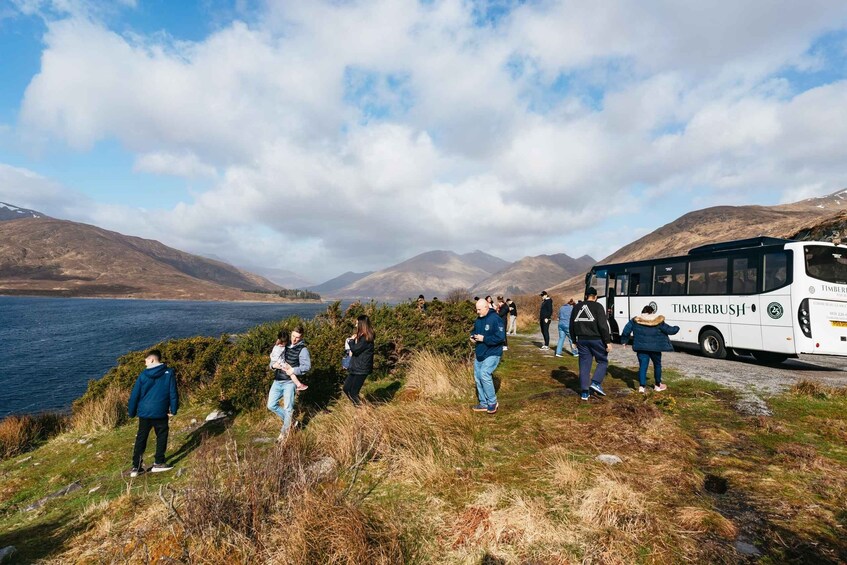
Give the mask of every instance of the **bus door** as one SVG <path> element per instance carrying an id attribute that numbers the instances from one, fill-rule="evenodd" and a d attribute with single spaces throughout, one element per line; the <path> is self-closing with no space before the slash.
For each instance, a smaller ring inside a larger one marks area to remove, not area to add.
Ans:
<path id="1" fill-rule="evenodd" d="M 794 308 L 791 302 L 790 286 L 792 269 L 789 258 L 790 250 L 764 254 L 763 275 L 764 293 L 760 296 L 762 351 L 790 354 L 796 353 L 796 347 L 793 328 Z"/>
<path id="2" fill-rule="evenodd" d="M 731 337 L 727 340 L 730 347 L 737 349 L 762 350 L 761 318 L 762 314 L 758 293 L 760 288 L 759 277 L 758 258 L 754 256 L 732 258 L 730 269 L 731 276 L 729 301 L 730 313 Z"/>
<path id="3" fill-rule="evenodd" d="M 618 275 L 614 273 L 609 273 L 608 278 L 608 285 L 606 295 L 606 301 L 605 306 L 610 329 L 611 336 L 614 343 L 620 343 L 620 326 L 618 321 L 620 318 L 616 318 L 616 304 L 619 302 L 623 303 L 626 300 L 615 300 L 619 289 L 618 284 L 618 278 L 621 277 L 625 278 L 625 274 Z"/>
<path id="4" fill-rule="evenodd" d="M 619 335 L 620 331 L 630 318 L 630 309 L 628 291 L 629 276 L 625 273 L 621 273 L 616 276 L 614 283 L 614 291 L 615 299 L 612 305 L 612 315 L 618 328 L 617 335 L 617 342 L 619 342 Z"/>

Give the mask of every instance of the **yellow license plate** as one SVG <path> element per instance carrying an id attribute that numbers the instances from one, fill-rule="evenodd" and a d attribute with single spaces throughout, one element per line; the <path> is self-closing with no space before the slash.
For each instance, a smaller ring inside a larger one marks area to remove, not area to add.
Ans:
<path id="1" fill-rule="evenodd" d="M 835 327 L 847 327 L 847 321 L 841 321 L 831 320 L 831 324 Z"/>

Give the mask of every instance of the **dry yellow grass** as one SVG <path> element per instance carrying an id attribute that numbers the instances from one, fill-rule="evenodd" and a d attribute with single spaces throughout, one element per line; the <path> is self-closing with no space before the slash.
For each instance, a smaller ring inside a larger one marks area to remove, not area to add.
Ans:
<path id="1" fill-rule="evenodd" d="M 737 528 L 731 521 L 715 511 L 697 507 L 682 507 L 676 511 L 676 522 L 685 533 L 712 533 L 727 539 L 734 539 L 737 535 Z"/>
<path id="2" fill-rule="evenodd" d="M 71 425 L 73 430 L 80 433 L 90 433 L 113 429 L 127 421 L 127 405 L 129 397 L 129 391 L 121 390 L 115 387 L 109 387 L 100 398 L 85 403 L 75 409 L 71 419 Z"/>
<path id="3" fill-rule="evenodd" d="M 576 504 L 575 515 L 590 529 L 613 528 L 622 533 L 633 535 L 646 528 L 648 520 L 646 499 L 643 494 L 634 490 L 625 483 L 611 476 L 601 476 L 594 479 L 590 487 L 576 495 Z"/>
<path id="4" fill-rule="evenodd" d="M 0 421 L 0 460 L 15 456 L 28 450 L 38 441 L 42 441 L 61 431 L 66 426 L 66 417 L 51 413 L 35 415 L 10 416 Z"/>
<path id="5" fill-rule="evenodd" d="M 410 361 L 406 379 L 406 388 L 419 392 L 418 398 L 467 398 L 473 386 L 473 375 L 472 368 L 466 363 L 457 363 L 441 355 L 428 351 L 419 351 L 414 354 Z"/>

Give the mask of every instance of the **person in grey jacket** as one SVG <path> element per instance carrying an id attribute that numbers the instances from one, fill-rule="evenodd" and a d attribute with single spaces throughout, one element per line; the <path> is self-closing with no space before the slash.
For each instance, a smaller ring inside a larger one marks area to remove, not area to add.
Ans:
<path id="1" fill-rule="evenodd" d="M 680 331 L 679 326 L 671 326 L 665 322 L 664 316 L 655 314 L 652 306 L 648 305 L 643 308 L 641 315 L 628 321 L 621 335 L 621 342 L 625 347 L 629 340 L 630 335 L 634 335 L 633 348 L 637 355 L 639 362 L 639 393 L 645 393 L 646 375 L 650 361 L 653 362 L 654 369 L 655 391 L 667 390 L 667 386 L 661 381 L 662 351 L 674 351 L 668 335 L 674 335 Z"/>
<path id="2" fill-rule="evenodd" d="M 146 369 L 141 372 L 134 385 L 128 403 L 128 414 L 130 418 L 138 416 L 139 422 L 132 459 L 131 478 L 145 472 L 142 463 L 142 456 L 145 450 L 151 429 L 156 432 L 156 447 L 153 466 L 149 470 L 156 472 L 168 471 L 173 467 L 165 464 L 165 454 L 169 432 L 169 417 L 176 415 L 179 405 L 178 391 L 173 369 L 161 362 L 161 352 L 155 349 L 148 352 L 145 358 Z"/>
<path id="3" fill-rule="evenodd" d="M 295 376 L 300 378 L 310 370 L 311 366 L 310 354 L 303 339 L 304 329 L 302 325 L 298 325 L 290 333 L 291 341 L 285 349 L 280 367 L 274 371 L 274 381 L 268 394 L 267 408 L 279 416 L 284 422 L 278 440 L 280 441 L 285 438 L 291 426 L 296 386 L 291 377 Z M 281 408 L 279 404 L 280 400 L 284 401 Z"/>

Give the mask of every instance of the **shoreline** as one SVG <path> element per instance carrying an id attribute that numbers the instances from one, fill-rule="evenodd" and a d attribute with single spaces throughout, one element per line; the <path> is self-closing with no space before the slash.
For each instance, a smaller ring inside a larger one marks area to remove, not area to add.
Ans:
<path id="1" fill-rule="evenodd" d="M 151 297 L 127 296 L 111 296 L 107 295 L 99 296 L 94 296 L 64 295 L 56 293 L 28 294 L 30 293 L 16 293 L 10 294 L 0 291 L 0 298 L 32 298 L 55 299 L 75 299 L 90 300 L 94 299 L 113 300 L 127 300 L 150 301 L 173 302 L 202 302 L 213 303 L 217 302 L 238 303 L 281 304 L 326 304 L 327 302 L 322 299 L 293 299 L 279 298 L 276 300 L 260 300 L 238 299 L 212 298 L 173 298 Z"/>

